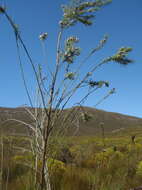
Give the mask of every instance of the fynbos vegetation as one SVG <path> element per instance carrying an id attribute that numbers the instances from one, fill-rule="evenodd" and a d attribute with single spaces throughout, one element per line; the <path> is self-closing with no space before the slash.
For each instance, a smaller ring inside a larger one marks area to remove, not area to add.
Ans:
<path id="1" fill-rule="evenodd" d="M 133 50 L 129 47 L 122 47 L 115 52 L 114 55 L 103 58 L 99 63 L 87 65 L 87 61 L 103 48 L 107 42 L 108 38 L 106 35 L 100 41 L 97 46 L 92 49 L 85 58 L 81 57 L 81 50 L 78 46 L 79 38 L 75 36 L 69 36 L 63 41 L 64 32 L 77 24 L 82 24 L 88 27 L 95 21 L 97 12 L 103 7 L 110 3 L 110 0 L 101 0 L 91 1 L 75 0 L 66 5 L 62 6 L 63 15 L 59 23 L 59 32 L 57 38 L 57 45 L 55 62 L 51 70 L 48 64 L 46 72 L 40 63 L 38 66 L 34 61 L 22 37 L 19 29 L 7 11 L 5 7 L 0 6 L 0 12 L 6 19 L 12 28 L 15 36 L 20 68 L 22 77 L 31 108 L 24 107 L 32 119 L 31 123 L 12 118 L 11 120 L 15 121 L 27 127 L 31 137 L 5 137 L 1 136 L 1 144 L 0 185 L 3 190 L 11 189 L 16 190 L 74 190 L 114 190 L 127 189 L 136 185 L 140 185 L 140 180 L 142 175 L 141 150 L 140 138 L 136 142 L 131 143 L 128 137 L 121 145 L 122 137 L 114 139 L 112 136 L 109 140 L 105 135 L 104 126 L 100 124 L 102 138 L 98 137 L 92 138 L 86 137 L 82 138 L 76 137 L 66 137 L 69 132 L 74 136 L 78 131 L 81 122 L 89 122 L 93 116 L 88 114 L 83 107 L 84 102 L 94 93 L 101 88 L 109 88 L 108 93 L 101 99 L 99 99 L 97 105 L 114 93 L 116 88 L 110 88 L 109 81 L 100 80 L 96 80 L 95 74 L 99 68 L 111 62 L 115 64 L 127 65 L 133 61 L 128 58 L 128 54 Z M 25 54 L 33 71 L 36 83 L 36 104 L 29 92 L 27 80 L 23 68 L 21 49 Z M 48 32 L 40 34 L 39 39 L 44 47 L 45 43 L 48 38 Z M 79 102 L 73 102 L 73 98 L 81 89 L 84 89 Z M 74 106 L 78 106 L 63 112 L 70 102 Z M 81 61 L 76 61 L 80 55 Z M 83 68 L 86 63 L 86 73 Z"/>

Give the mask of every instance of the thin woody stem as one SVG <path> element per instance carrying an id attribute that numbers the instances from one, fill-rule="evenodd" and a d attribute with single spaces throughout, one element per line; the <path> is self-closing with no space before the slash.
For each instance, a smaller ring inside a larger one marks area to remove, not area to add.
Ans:
<path id="1" fill-rule="evenodd" d="M 57 45 L 57 49 L 56 66 L 55 73 L 53 77 L 51 88 L 50 95 L 49 105 L 50 105 L 48 113 L 48 122 L 46 126 L 45 127 L 45 133 L 44 142 L 44 146 L 43 151 L 44 149 L 42 161 L 41 178 L 41 190 L 45 189 L 44 188 L 44 183 L 45 173 L 46 159 L 47 149 L 48 139 L 50 132 L 51 117 L 52 109 L 53 100 L 55 87 L 56 82 L 59 69 L 60 57 L 59 58 L 60 54 L 60 44 L 62 35 L 62 31 L 60 31 L 58 37 Z"/>

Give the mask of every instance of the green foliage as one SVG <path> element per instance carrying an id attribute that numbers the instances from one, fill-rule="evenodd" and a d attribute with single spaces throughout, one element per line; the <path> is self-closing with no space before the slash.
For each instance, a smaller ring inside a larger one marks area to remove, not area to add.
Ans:
<path id="1" fill-rule="evenodd" d="M 132 48 L 128 47 L 124 47 L 120 48 L 116 54 L 112 56 L 107 59 L 106 58 L 106 62 L 111 61 L 113 61 L 120 64 L 124 65 L 128 65 L 128 64 L 133 62 L 134 61 L 128 58 L 127 57 L 128 53 L 132 51 Z"/>
<path id="2" fill-rule="evenodd" d="M 71 72 L 69 72 L 65 75 L 65 79 L 74 80 L 75 78 L 75 73 Z"/>
<path id="3" fill-rule="evenodd" d="M 90 87 L 95 87 L 96 85 L 99 89 L 100 88 L 104 85 L 107 87 L 109 87 L 109 82 L 107 81 L 94 81 L 90 80 L 88 83 Z"/>
<path id="4" fill-rule="evenodd" d="M 61 188 L 61 182 L 63 178 L 64 174 L 66 171 L 66 167 L 64 163 L 58 160 L 57 160 L 50 158 L 47 160 L 47 164 L 49 171 L 51 186 L 52 189 L 56 189 L 60 190 Z"/>
<path id="5" fill-rule="evenodd" d="M 136 170 L 136 174 L 142 177 L 142 161 L 140 161 L 137 166 Z"/>
<path id="6" fill-rule="evenodd" d="M 63 62 L 68 62 L 66 63 L 71 64 L 75 61 L 74 60 L 75 57 L 80 55 L 80 49 L 79 47 L 75 47 L 75 45 L 73 45 L 79 41 L 78 38 L 74 37 L 69 37 L 65 42 L 65 49 L 63 53 L 62 51 L 62 58 Z"/>
<path id="7" fill-rule="evenodd" d="M 73 190 L 73 186 L 75 190 L 89 190 L 95 188 L 100 190 L 129 189 L 136 187 L 141 185 L 142 175 L 142 146 L 141 142 L 142 138 L 139 131 L 139 137 L 136 138 L 135 144 L 131 144 L 131 134 L 127 133 L 123 136 L 117 137 L 107 137 L 105 140 L 105 149 L 101 138 L 97 137 L 68 137 L 65 139 L 58 139 L 62 145 L 60 147 L 54 144 L 51 148 L 53 153 L 52 154 L 55 158 L 49 158 L 46 163 L 47 163 L 49 169 L 51 184 L 52 189 L 57 190 Z M 33 181 L 34 183 L 33 175 L 33 171 L 29 166 L 33 166 L 34 158 L 29 153 L 25 152 L 23 153 L 22 148 L 20 152 L 15 150 L 14 156 L 6 152 L 5 155 L 5 159 L 3 165 L 3 185 L 9 175 L 9 180 L 8 189 L 15 190 L 23 189 L 34 190 Z M 4 146 L 6 150 L 10 151 L 11 143 L 7 138 L 4 142 Z M 70 158 L 70 162 L 63 162 L 62 154 L 69 159 L 67 155 L 69 151 L 71 155 Z M 21 144 L 21 140 L 19 138 L 13 137 L 14 142 L 16 142 L 17 146 Z M 53 152 L 58 148 L 60 149 L 58 155 Z M 38 167 L 41 167 L 40 163 Z M 1 155 L 0 158 L 1 161 Z"/>
<path id="8" fill-rule="evenodd" d="M 66 169 L 65 166 L 65 164 L 61 161 L 50 158 L 47 160 L 47 164 L 50 171 L 52 173 L 58 172 L 62 174 Z"/>
<path id="9" fill-rule="evenodd" d="M 25 166 L 32 168 L 34 163 L 34 159 L 35 160 L 32 154 L 30 153 L 25 153 L 27 154 L 19 155 L 14 156 L 13 160 L 17 163 L 22 164 L 26 163 L 25 164 Z"/>
<path id="10" fill-rule="evenodd" d="M 95 16 L 93 13 L 95 13 L 102 7 L 107 4 L 111 2 L 110 0 L 97 0 L 95 1 L 89 1 L 85 2 L 81 1 L 73 1 L 73 3 L 72 4 L 67 6 L 63 6 L 63 13 L 64 13 L 62 21 L 60 22 L 60 26 L 63 28 L 67 28 L 67 27 L 75 25 L 78 21 L 79 22 L 83 24 L 89 26 L 87 25 L 92 25 L 92 19 L 96 17 Z"/>

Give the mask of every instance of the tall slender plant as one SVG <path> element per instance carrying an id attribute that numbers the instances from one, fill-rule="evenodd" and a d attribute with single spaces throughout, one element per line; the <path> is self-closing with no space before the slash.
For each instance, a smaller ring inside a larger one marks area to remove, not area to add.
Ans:
<path id="1" fill-rule="evenodd" d="M 108 39 L 107 35 L 101 40 L 95 48 L 90 50 L 89 54 L 78 63 L 74 72 L 72 66 L 75 62 L 76 58 L 81 55 L 81 51 L 77 44 L 80 40 L 75 36 L 70 36 L 63 42 L 64 31 L 69 28 L 79 23 L 88 26 L 92 25 L 97 11 L 104 6 L 110 3 L 110 0 L 95 0 L 91 1 L 79 0 L 73 0 L 68 5 L 62 6 L 63 16 L 59 23 L 59 31 L 57 39 L 56 57 L 54 70 L 50 70 L 48 66 L 48 71 L 51 79 L 44 75 L 44 71 L 41 65 L 36 65 L 21 35 L 17 26 L 9 15 L 5 7 L 0 6 L 0 13 L 4 15 L 12 28 L 14 32 L 16 42 L 19 61 L 22 77 L 31 108 L 33 109 L 25 108 L 34 121 L 32 124 L 28 124 L 24 123 L 32 134 L 31 143 L 31 148 L 28 152 L 32 152 L 34 164 L 33 164 L 35 183 L 35 189 L 46 190 L 51 190 L 49 168 L 47 162 L 47 160 L 53 156 L 52 148 L 50 148 L 53 143 L 57 143 L 58 139 L 57 137 L 62 137 L 69 131 L 71 126 L 76 126 L 76 133 L 79 127 L 81 119 L 86 122 L 91 118 L 82 106 L 89 96 L 98 90 L 103 87 L 109 87 L 109 82 L 104 80 L 98 81 L 93 79 L 97 69 L 108 63 L 113 62 L 123 65 L 127 65 L 133 61 L 127 57 L 128 53 L 133 49 L 129 47 L 122 47 L 113 55 L 103 59 L 99 63 L 91 65 L 89 70 L 85 73 L 83 69 L 82 69 L 86 62 L 100 50 L 104 47 Z M 34 104 L 29 91 L 23 67 L 20 50 L 23 49 L 28 59 L 33 71 L 37 86 L 36 95 L 36 104 Z M 72 99 L 79 90 L 84 88 L 87 88 L 86 93 L 82 94 L 82 97 L 79 102 L 73 102 Z M 43 45 L 48 37 L 48 33 L 43 33 L 38 37 Z M 105 99 L 115 92 L 115 88 L 109 90 L 107 95 L 100 99 L 96 105 L 100 103 Z M 73 105 L 78 105 L 77 107 L 73 107 L 69 111 L 64 113 L 64 110 L 67 106 L 69 102 Z M 36 179 L 38 175 L 41 179 Z"/>

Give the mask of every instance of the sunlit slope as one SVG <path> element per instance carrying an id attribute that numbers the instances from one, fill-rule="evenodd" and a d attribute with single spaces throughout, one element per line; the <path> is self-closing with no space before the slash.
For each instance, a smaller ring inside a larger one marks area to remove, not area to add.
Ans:
<path id="1" fill-rule="evenodd" d="M 88 107 L 84 107 L 80 109 L 77 107 L 73 108 L 64 110 L 61 117 L 63 117 L 68 114 L 69 114 L 69 118 L 72 118 L 71 120 L 73 119 L 74 115 L 72 113 L 72 109 L 76 110 L 76 120 L 78 116 L 79 123 L 79 127 L 77 133 L 74 134 L 76 135 L 80 135 L 84 136 L 100 134 L 101 132 L 101 127 L 103 127 L 106 134 L 107 133 L 112 133 L 112 134 L 122 132 L 128 130 L 132 131 L 131 130 L 135 131 L 136 130 L 140 131 L 142 127 L 142 119 L 140 118 L 124 115 L 122 114 L 109 112 L 92 108 Z M 14 135 L 15 134 L 23 135 L 27 135 L 28 133 L 27 127 L 23 126 L 25 125 L 16 121 L 17 120 L 19 120 L 25 122 L 29 124 L 33 124 L 34 122 L 33 118 L 31 116 L 28 111 L 24 108 L 0 108 L 0 131 L 6 133 Z M 71 124 L 70 119 L 66 122 L 66 125 L 68 125 L 72 128 L 72 132 L 69 134 L 73 134 L 73 133 L 76 129 L 76 125 L 72 124 Z M 81 117 L 82 112 L 92 117 L 91 118 L 91 119 L 87 121 L 83 121 Z M 60 125 L 61 119 L 56 123 Z M 29 109 L 33 112 L 32 108 L 27 108 Z"/>

